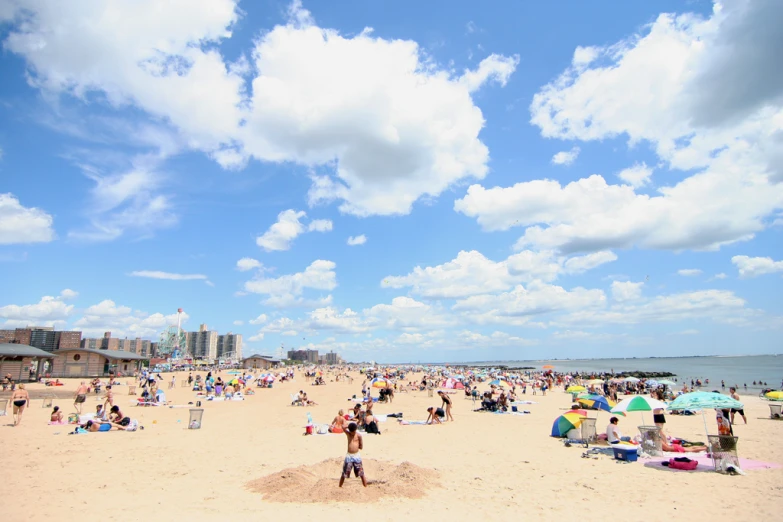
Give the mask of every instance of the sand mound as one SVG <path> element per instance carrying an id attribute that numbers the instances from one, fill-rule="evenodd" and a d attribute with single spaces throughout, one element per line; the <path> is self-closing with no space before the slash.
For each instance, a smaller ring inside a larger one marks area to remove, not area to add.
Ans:
<path id="1" fill-rule="evenodd" d="M 373 460 L 363 462 L 365 473 L 369 483 L 367 489 L 362 486 L 360 479 L 352 477 L 346 481 L 342 489 L 338 487 L 343 461 L 335 458 L 312 465 L 286 469 L 249 482 L 246 486 L 252 491 L 262 494 L 265 500 L 279 502 L 315 503 L 336 501 L 357 502 L 372 502 L 385 497 L 414 499 L 423 497 L 427 490 L 440 486 L 438 481 L 439 475 L 436 471 L 422 468 L 408 462 L 399 464 Z"/>

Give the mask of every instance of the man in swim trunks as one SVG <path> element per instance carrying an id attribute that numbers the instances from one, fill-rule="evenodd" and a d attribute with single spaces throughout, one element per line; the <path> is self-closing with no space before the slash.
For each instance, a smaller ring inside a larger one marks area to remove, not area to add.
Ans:
<path id="1" fill-rule="evenodd" d="M 343 486 L 345 479 L 350 477 L 351 470 L 353 469 L 355 476 L 361 478 L 363 486 L 367 488 L 367 481 L 364 473 L 360 452 L 363 448 L 363 439 L 361 435 L 357 430 L 357 423 L 351 422 L 345 432 L 347 439 L 347 453 L 344 461 L 343 470 L 339 483 L 339 487 Z"/>
<path id="2" fill-rule="evenodd" d="M 735 413 L 739 413 L 743 419 L 745 424 L 747 424 L 747 419 L 744 412 L 744 408 L 742 409 L 730 409 L 730 421 L 733 426 Z M 740 402 L 740 398 L 736 391 L 736 387 L 730 387 L 730 397 L 736 400 Z"/>
<path id="3" fill-rule="evenodd" d="M 83 414 L 82 413 L 82 405 L 86 400 L 87 393 L 89 392 L 89 387 L 87 386 L 85 381 L 81 381 L 80 386 L 76 389 L 75 394 L 74 407 L 79 415 Z"/>

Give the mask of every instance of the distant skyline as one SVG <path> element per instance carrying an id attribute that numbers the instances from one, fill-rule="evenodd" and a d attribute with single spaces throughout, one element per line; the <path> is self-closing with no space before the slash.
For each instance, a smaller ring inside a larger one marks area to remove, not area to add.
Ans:
<path id="1" fill-rule="evenodd" d="M 0 8 L 0 287 L 0 329 L 34 325 L 155 341 L 183 307 L 183 330 L 196 331 L 199 325 L 244 335 L 244 355 L 301 349 L 332 350 L 351 361 L 464 361 L 667 356 L 780 352 L 783 329 L 783 80 L 778 68 L 783 3 L 773 0 L 564 3 L 522 2 L 482 4 L 465 0 L 421 2 L 192 0 L 186 4 L 151 0 L 103 2 L 8 0 Z"/>

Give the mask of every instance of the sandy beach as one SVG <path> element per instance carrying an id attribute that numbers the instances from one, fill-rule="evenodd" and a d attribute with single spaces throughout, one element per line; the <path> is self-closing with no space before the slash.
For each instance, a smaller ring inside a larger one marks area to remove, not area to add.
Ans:
<path id="1" fill-rule="evenodd" d="M 42 399 L 33 399 L 20 427 L 10 427 L 11 416 L 0 419 L 0 438 L 4 452 L 3 500 L 0 513 L 3 520 L 72 520 L 96 517 L 112 520 L 204 520 L 229 517 L 255 521 L 271 517 L 289 520 L 364 518 L 375 520 L 420 520 L 443 517 L 455 520 L 482 520 L 497 516 L 533 519 L 604 517 L 629 520 L 644 517 L 679 520 L 780 520 L 783 491 L 783 468 L 750 470 L 746 476 L 729 476 L 711 472 L 680 472 L 646 466 L 643 460 L 626 464 L 607 457 L 582 458 L 583 447 L 564 447 L 563 441 L 549 437 L 552 421 L 571 405 L 570 395 L 560 389 L 524 398 L 537 402 L 524 407 L 532 414 L 521 416 L 473 412 L 476 406 L 459 391 L 452 395 L 455 421 L 435 426 L 401 425 L 392 418 L 380 424 L 382 435 L 365 435 L 364 462 L 368 480 L 384 480 L 363 489 L 359 480 L 351 477 L 341 491 L 337 486 L 346 445 L 345 435 L 303 435 L 308 410 L 316 423 L 329 423 L 339 409 L 352 406 L 348 398 L 361 393 L 362 376 L 355 372 L 353 384 L 328 380 L 325 386 L 310 386 L 298 372 L 294 382 L 277 382 L 240 402 L 204 402 L 203 428 L 187 430 L 188 408 L 134 407 L 126 386 L 116 387 L 116 404 L 145 428 L 132 433 L 117 432 L 68 435 L 74 426 L 47 426 L 51 408 L 42 408 Z M 754 396 L 743 396 L 749 424 L 735 424 L 741 458 L 783 464 L 783 445 L 778 444 L 783 422 L 770 420 L 767 403 Z M 376 414 L 402 412 L 407 420 L 425 420 L 427 406 L 440 406 L 437 396 L 431 398 L 424 392 L 397 393 L 392 404 L 376 404 Z M 688 439 L 705 440 L 702 416 L 667 416 L 669 433 Z M 190 388 L 167 389 L 171 374 L 164 374 L 163 387 L 171 404 L 184 405 L 198 400 Z M 304 389 L 319 405 L 306 408 L 291 406 L 290 395 Z M 620 419 L 623 433 L 634 434 L 643 417 L 639 412 Z M 272 478 L 278 489 L 273 499 L 258 492 L 258 485 Z M 602 432 L 611 416 L 605 412 L 590 412 Z M 74 410 L 71 398 L 54 399 L 66 415 Z M 79 381 L 67 380 L 57 393 L 74 390 Z M 89 396 L 84 411 L 94 411 L 99 396 Z M 710 433 L 717 433 L 711 410 L 706 418 Z M 41 384 L 29 384 L 32 396 L 47 388 Z M 178 373 L 178 381 L 186 378 L 188 373 Z"/>

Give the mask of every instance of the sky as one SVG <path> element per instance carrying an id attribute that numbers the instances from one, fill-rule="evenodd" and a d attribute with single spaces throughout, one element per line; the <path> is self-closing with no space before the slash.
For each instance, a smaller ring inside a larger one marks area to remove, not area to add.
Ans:
<path id="1" fill-rule="evenodd" d="M 341 1 L 129 0 L 1 0 L 0 16 L 0 328 L 39 325 L 155 341 L 183 307 L 183 326 L 243 334 L 246 354 L 303 348 L 337 352 L 350 361 L 423 362 L 779 353 L 783 331 L 783 76 L 777 53 L 783 46 L 783 3 L 773 0 L 606 2 Z"/>

